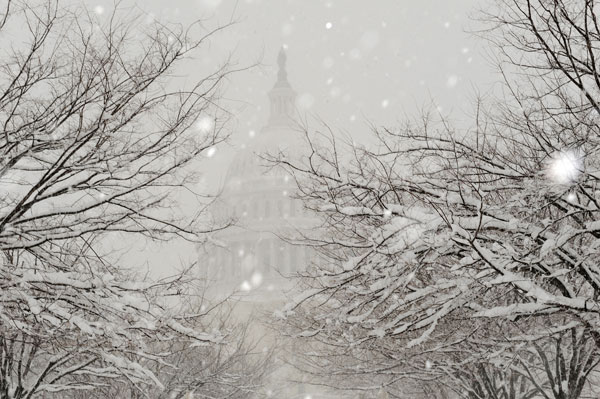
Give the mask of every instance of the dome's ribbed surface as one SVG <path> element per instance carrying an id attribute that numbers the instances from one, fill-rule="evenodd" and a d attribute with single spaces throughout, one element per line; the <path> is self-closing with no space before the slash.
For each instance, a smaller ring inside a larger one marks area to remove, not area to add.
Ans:
<path id="1" fill-rule="evenodd" d="M 279 237 L 295 236 L 296 229 L 311 225 L 311 219 L 299 200 L 293 198 L 296 187 L 292 178 L 281 169 L 269 167 L 261 155 L 267 153 L 274 154 L 282 152 L 292 157 L 301 148 L 302 134 L 294 118 L 295 107 L 294 102 L 296 94 L 287 81 L 285 70 L 285 54 L 281 52 L 278 60 L 280 71 L 275 86 L 269 93 L 271 111 L 268 123 L 246 146 L 237 152 L 228 169 L 220 197 L 212 211 L 219 220 L 235 219 L 237 225 L 220 233 L 215 238 L 221 245 L 212 251 L 209 258 L 210 278 L 216 282 L 268 297 L 272 291 L 279 290 L 287 285 L 285 278 L 303 269 L 309 260 L 310 249 L 289 243 Z"/>

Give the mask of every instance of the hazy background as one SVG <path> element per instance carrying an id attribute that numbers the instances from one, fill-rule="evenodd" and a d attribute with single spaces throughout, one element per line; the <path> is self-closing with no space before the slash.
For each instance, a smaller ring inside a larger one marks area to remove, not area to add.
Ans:
<path id="1" fill-rule="evenodd" d="M 215 68 L 230 56 L 238 68 L 260 63 L 260 65 L 232 76 L 224 86 L 222 106 L 234 112 L 229 127 L 233 135 L 230 143 L 217 149 L 216 153 L 198 166 L 204 177 L 197 188 L 212 191 L 219 187 L 231 157 L 254 133 L 258 135 L 268 116 L 268 100 L 266 93 L 274 84 L 276 76 L 276 55 L 282 45 L 287 49 L 289 81 L 298 94 L 297 104 L 301 112 L 322 119 L 335 129 L 349 133 L 357 142 L 369 135 L 368 122 L 391 126 L 433 101 L 440 111 L 457 119 L 468 113 L 475 93 L 489 91 L 496 77 L 486 55 L 486 43 L 471 33 L 478 26 L 472 19 L 486 3 L 480 0 L 376 0 L 367 2 L 362 0 L 146 0 L 137 2 L 137 9 L 144 12 L 146 24 L 154 20 L 187 24 L 199 19 L 209 28 L 235 21 L 234 25 L 213 37 L 209 45 L 183 64 L 177 73 L 180 78 L 193 82 Z M 168 274 L 173 266 L 196 258 L 194 247 L 188 244 L 150 245 L 140 243 L 131 250 L 139 264 L 145 264 L 155 273 Z M 112 1 L 86 1 L 85 5 L 101 19 L 108 16 L 115 5 Z M 121 3 L 118 7 L 129 7 L 135 2 Z M 185 203 L 184 207 L 194 207 L 193 203 Z"/>

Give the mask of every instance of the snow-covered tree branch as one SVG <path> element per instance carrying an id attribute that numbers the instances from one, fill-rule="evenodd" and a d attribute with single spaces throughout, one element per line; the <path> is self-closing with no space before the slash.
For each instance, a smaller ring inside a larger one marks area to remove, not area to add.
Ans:
<path id="1" fill-rule="evenodd" d="M 225 332 L 203 329 L 202 314 L 177 313 L 181 306 L 170 301 L 168 296 L 189 293 L 193 275 L 186 273 L 156 282 L 138 281 L 135 274 L 110 256 L 109 238 L 122 239 L 130 234 L 140 234 L 156 240 L 178 237 L 200 243 L 205 232 L 220 228 L 202 219 L 202 210 L 193 218 L 172 212 L 173 193 L 190 188 L 194 175 L 188 165 L 226 137 L 218 99 L 220 83 L 233 70 L 225 64 L 187 88 L 174 88 L 167 80 L 181 60 L 193 52 L 202 50 L 216 32 L 227 26 L 206 30 L 198 23 L 187 28 L 155 22 L 145 24 L 129 10 L 117 3 L 113 14 L 101 20 L 83 8 L 68 6 L 53 0 L 35 2 L 12 0 L 3 5 L 0 16 L 0 125 L 0 396 L 8 398 L 33 398 L 67 390 L 89 390 L 106 385 L 108 380 L 131 383 L 143 392 L 150 384 L 161 388 L 163 384 L 148 364 L 165 364 L 170 354 L 163 346 L 177 343 L 180 347 L 213 346 L 228 338 Z M 213 122 L 208 130 L 193 127 L 197 119 L 210 117 Z M 11 36 L 23 27 L 28 34 L 12 43 Z"/>
<path id="2" fill-rule="evenodd" d="M 272 156 L 271 161 L 289 170 L 299 183 L 299 197 L 323 220 L 322 229 L 304 240 L 320 250 L 327 262 L 313 265 L 302 278 L 303 294 L 278 315 L 287 322 L 290 334 L 312 339 L 332 353 L 368 353 L 354 364 L 355 372 L 380 376 L 388 372 L 390 385 L 406 374 L 436 375 L 439 356 L 447 355 L 453 371 L 469 369 L 461 362 L 470 357 L 474 365 L 480 355 L 501 350 L 500 332 L 512 343 L 522 327 L 541 326 L 547 340 L 558 340 L 566 348 L 596 344 L 584 353 L 560 354 L 559 345 L 545 347 L 531 342 L 531 354 L 510 370 L 490 366 L 488 377 L 500 371 L 503 384 L 513 372 L 517 386 L 524 379 L 531 388 L 523 390 L 520 397 L 580 398 L 586 377 L 596 365 L 596 354 L 600 339 L 600 272 L 597 261 L 600 242 L 598 174 L 600 141 L 598 127 L 600 91 L 596 61 L 599 55 L 600 36 L 597 24 L 598 2 L 513 0 L 496 2 L 496 8 L 485 15 L 487 36 L 499 49 L 500 72 L 504 79 L 503 96 L 478 99 L 470 126 L 455 124 L 432 111 L 397 128 L 373 128 L 374 145 L 361 147 L 339 138 L 327 128 L 305 133 L 310 150 L 300 163 L 281 156 Z M 577 377 L 556 380 L 556 375 L 564 375 L 567 357 Z M 489 343 L 474 344 L 471 338 L 484 330 Z M 570 342 L 552 328 L 570 326 Z M 502 321 L 514 323 L 511 331 L 491 328 Z M 345 366 L 337 369 L 329 362 L 320 368 L 344 374 Z M 415 371 L 413 355 L 418 355 L 421 371 Z M 469 378 L 478 376 L 474 369 Z"/>

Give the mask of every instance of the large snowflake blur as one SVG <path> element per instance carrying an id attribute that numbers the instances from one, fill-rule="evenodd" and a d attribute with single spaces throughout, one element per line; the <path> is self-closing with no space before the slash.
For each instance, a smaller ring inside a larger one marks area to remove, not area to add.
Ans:
<path id="1" fill-rule="evenodd" d="M 553 181 L 559 184 L 568 184 L 574 182 L 582 172 L 583 168 L 583 156 L 580 152 L 572 150 L 567 150 L 558 152 L 552 156 L 547 168 L 547 176 Z"/>

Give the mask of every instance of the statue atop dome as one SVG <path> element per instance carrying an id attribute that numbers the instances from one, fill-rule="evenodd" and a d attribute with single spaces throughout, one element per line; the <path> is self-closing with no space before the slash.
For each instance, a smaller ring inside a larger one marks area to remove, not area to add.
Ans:
<path id="1" fill-rule="evenodd" d="M 279 68 L 278 73 L 278 79 L 274 87 L 291 87 L 287 79 L 287 75 L 286 66 L 287 56 L 283 47 L 282 47 L 279 52 L 277 60 Z"/>
<path id="2" fill-rule="evenodd" d="M 260 155 L 266 153 L 284 153 L 295 158 L 302 147 L 303 135 L 298 134 L 295 102 L 296 94 L 288 81 L 286 66 L 287 56 L 282 48 L 277 55 L 278 70 L 275 84 L 268 93 L 270 102 L 270 115 L 267 123 L 249 143 L 236 153 L 228 169 L 221 195 L 212 208 L 216 220 L 224 221 L 235 220 L 237 224 L 214 234 L 214 244 L 207 253 L 199 253 L 199 262 L 207 265 L 206 274 L 210 284 L 211 294 L 218 300 L 225 300 L 235 288 L 235 297 L 240 299 L 240 315 L 245 318 L 255 310 L 272 312 L 283 303 L 286 293 L 294 286 L 294 280 L 286 278 L 302 272 L 317 256 L 313 249 L 307 246 L 295 245 L 295 238 L 300 232 L 312 229 L 319 223 L 314 217 L 293 194 L 297 188 L 294 178 L 279 168 L 267 168 Z M 295 370 L 282 366 L 272 378 L 271 386 L 281 386 L 281 381 L 291 380 Z M 298 397 L 306 389 L 302 383 L 288 385 L 277 397 Z M 261 338 L 272 339 L 272 335 L 261 333 Z"/>
<path id="3" fill-rule="evenodd" d="M 273 88 L 269 93 L 270 103 L 270 116 L 267 128 L 277 126 L 290 126 L 295 116 L 295 102 L 296 94 L 289 83 L 287 77 L 287 72 L 286 68 L 287 56 L 283 47 L 279 51 L 277 59 L 278 68 L 277 80 Z"/>

